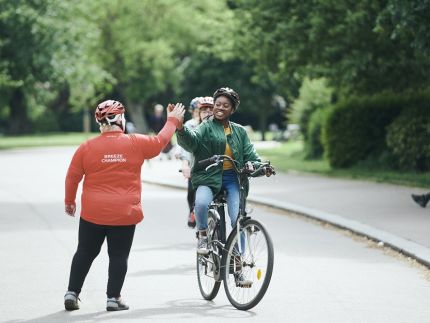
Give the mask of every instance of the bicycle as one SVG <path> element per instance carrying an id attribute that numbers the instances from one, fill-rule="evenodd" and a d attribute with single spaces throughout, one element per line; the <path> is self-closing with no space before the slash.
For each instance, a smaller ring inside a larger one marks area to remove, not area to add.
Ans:
<path id="1" fill-rule="evenodd" d="M 267 291 L 272 275 L 274 259 L 273 243 L 265 227 L 258 221 L 251 218 L 246 211 L 246 192 L 245 185 L 249 177 L 269 176 L 276 173 L 269 162 L 261 163 L 256 170 L 250 170 L 246 168 L 239 169 L 235 160 L 226 155 L 215 155 L 210 158 L 200 161 L 199 166 L 207 165 L 206 170 L 219 165 L 226 159 L 231 161 L 238 176 L 240 191 L 239 215 L 235 226 L 226 240 L 225 208 L 226 202 L 225 193 L 219 193 L 213 200 L 209 206 L 208 215 L 208 246 L 210 251 L 208 255 L 197 255 L 197 276 L 200 291 L 204 299 L 211 300 L 215 298 L 223 281 L 226 294 L 231 304 L 239 310 L 249 310 L 259 303 Z M 239 274 L 244 275 L 251 284 L 247 286 L 238 285 L 235 278 Z M 240 243 L 237 242 L 240 236 Z"/>

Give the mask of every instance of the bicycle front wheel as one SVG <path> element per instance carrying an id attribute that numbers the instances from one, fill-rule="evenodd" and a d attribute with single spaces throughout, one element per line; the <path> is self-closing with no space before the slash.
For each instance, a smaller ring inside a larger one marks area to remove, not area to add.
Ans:
<path id="1" fill-rule="evenodd" d="M 242 230 L 238 237 L 236 228 L 232 231 L 226 244 L 226 253 L 223 257 L 223 273 L 224 287 L 228 298 L 232 305 L 238 309 L 243 310 L 247 310 L 252 308 L 258 304 L 266 292 L 270 282 L 272 274 L 274 261 L 274 253 L 272 241 L 267 231 L 261 223 L 251 219 L 244 222 Z M 239 242 L 241 245 L 241 250 L 239 250 Z"/>
<path id="2" fill-rule="evenodd" d="M 205 256 L 201 255 L 197 255 L 197 275 L 200 292 L 204 299 L 211 300 L 216 297 L 220 287 L 221 282 L 219 281 L 220 275 L 220 258 L 218 255 L 218 249 L 216 245 L 212 245 L 212 251 L 209 255 Z M 210 245 L 211 241 L 218 240 L 217 218 L 210 210 L 208 214 L 208 239 Z"/>

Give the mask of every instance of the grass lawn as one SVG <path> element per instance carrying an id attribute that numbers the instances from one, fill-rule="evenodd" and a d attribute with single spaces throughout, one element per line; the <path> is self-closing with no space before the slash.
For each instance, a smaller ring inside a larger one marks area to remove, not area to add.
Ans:
<path id="1" fill-rule="evenodd" d="M 278 171 L 288 171 L 292 170 L 296 171 L 314 173 L 329 176 L 343 178 L 348 178 L 365 179 L 374 181 L 430 188 L 430 172 L 423 173 L 405 172 L 396 171 L 385 169 L 373 169 L 361 167 L 357 167 L 346 169 L 332 169 L 326 160 L 305 160 L 303 152 L 303 142 L 299 140 L 285 143 L 275 148 L 266 149 L 260 148 L 258 151 L 262 158 L 270 160 Z M 98 135 L 98 133 L 55 133 L 48 134 L 17 136 L 0 136 L 0 149 L 6 149 L 30 147 L 57 146 L 76 146 L 83 142 L 87 139 Z"/>
<path id="2" fill-rule="evenodd" d="M 57 146 L 63 146 L 78 145 L 83 142 L 87 139 L 98 135 L 98 133 L 60 133 L 56 134 L 55 133 L 51 134 L 30 135 L 16 136 L 0 136 L 0 149 L 6 149 L 28 147 Z"/>
<path id="3" fill-rule="evenodd" d="M 89 133 L 84 133 L 73 132 L 69 133 L 50 133 L 29 135 L 9 136 L 0 135 L 0 150 L 5 149 L 32 147 L 57 146 L 76 146 L 80 144 L 89 138 L 99 135 L 99 132 Z M 256 140 L 260 140 L 261 136 L 260 132 L 252 133 Z M 267 131 L 267 140 L 271 140 L 274 135 Z M 173 136 L 173 143 L 176 143 L 176 136 Z"/>
<path id="4" fill-rule="evenodd" d="M 421 173 L 409 172 L 405 172 L 386 169 L 375 169 L 360 167 L 355 167 L 347 169 L 332 169 L 326 160 L 306 160 L 304 157 L 302 140 L 284 143 L 279 147 L 267 149 L 257 149 L 262 158 L 270 160 L 275 167 L 281 171 L 287 171 L 291 170 L 305 172 L 315 173 L 328 176 L 343 178 L 350 178 L 372 180 L 372 181 L 430 188 L 430 172 Z"/>

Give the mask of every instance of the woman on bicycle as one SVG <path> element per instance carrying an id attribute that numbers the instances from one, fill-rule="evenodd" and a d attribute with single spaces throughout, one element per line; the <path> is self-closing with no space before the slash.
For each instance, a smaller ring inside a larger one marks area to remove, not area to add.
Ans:
<path id="1" fill-rule="evenodd" d="M 191 168 L 194 162 L 194 156 L 189 152 L 185 150 L 181 147 L 178 152 L 179 157 L 182 161 L 182 166 L 181 170 L 183 175 L 188 181 L 187 194 L 187 200 L 189 208 L 189 212 L 188 216 L 187 225 L 191 228 L 195 228 L 196 224 L 194 208 L 195 194 L 195 190 L 192 186 L 191 179 Z M 192 130 L 196 129 L 199 124 L 208 117 L 212 115 L 213 105 L 213 98 L 208 96 L 204 97 L 197 97 L 193 99 L 190 103 L 190 111 L 192 114 L 193 118 L 185 122 L 184 126 Z"/>
<path id="2" fill-rule="evenodd" d="M 69 166 L 65 182 L 65 211 L 69 216 L 74 216 L 76 209 L 75 199 L 78 186 L 84 176 L 81 200 L 82 204 L 80 218 L 78 247 L 72 261 L 68 290 L 64 298 L 65 310 L 79 310 L 78 297 L 87 274 L 93 261 L 97 256 L 106 237 L 107 240 L 109 259 L 109 274 L 107 288 L 107 304 L 106 309 L 110 311 L 127 310 L 128 306 L 121 300 L 121 292 L 127 269 L 128 258 L 132 243 L 136 224 L 143 220 L 143 214 L 141 204 L 141 168 L 144 160 L 156 157 L 169 142 L 177 127 L 182 127 L 184 108 L 181 104 L 169 105 L 167 122 L 157 136 L 149 136 L 137 134 L 124 135 L 125 123 L 125 107 L 118 101 L 109 100 L 101 103 L 97 107 L 95 113 L 96 120 L 100 127 L 101 135 L 85 142 L 77 149 Z"/>
<path id="3" fill-rule="evenodd" d="M 197 253 L 203 255 L 209 254 L 207 234 L 208 221 L 207 214 L 209 205 L 215 195 L 222 190 L 226 190 L 228 211 L 232 227 L 235 227 L 239 209 L 239 186 L 237 176 L 230 162 L 226 161 L 219 167 L 212 167 L 206 171 L 204 167 L 198 165 L 198 161 L 217 155 L 227 155 L 239 162 L 238 167 L 242 168 L 248 162 L 261 161 L 249 139 L 245 127 L 230 121 L 230 117 L 236 110 L 240 103 L 240 97 L 235 91 L 225 86 L 215 91 L 213 97 L 214 101 L 213 116 L 199 126 L 195 131 L 191 131 L 185 127 L 179 127 L 177 132 L 178 144 L 187 150 L 193 153 L 196 161 L 192 169 L 192 184 L 196 190 L 195 209 L 198 233 Z"/>

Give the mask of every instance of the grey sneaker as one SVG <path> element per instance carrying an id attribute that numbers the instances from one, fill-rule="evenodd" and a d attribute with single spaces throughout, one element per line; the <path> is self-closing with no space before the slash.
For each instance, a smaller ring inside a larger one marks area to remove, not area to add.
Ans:
<path id="1" fill-rule="evenodd" d="M 117 297 L 119 298 L 109 298 L 107 299 L 107 303 L 106 310 L 109 311 L 115 311 L 128 310 L 129 308 L 129 306 L 125 304 L 121 297 Z"/>
<path id="2" fill-rule="evenodd" d="M 250 288 L 252 285 L 252 281 L 245 279 L 245 278 L 242 272 L 237 272 L 235 273 L 234 274 L 235 282 L 237 287 L 248 288 Z"/>
<path id="3" fill-rule="evenodd" d="M 208 238 L 206 237 L 200 237 L 198 238 L 197 249 L 197 253 L 201 255 L 207 255 L 209 254 L 208 243 Z"/>
<path id="4" fill-rule="evenodd" d="M 81 300 L 78 298 L 78 294 L 72 291 L 67 291 L 64 297 L 64 305 L 66 310 L 69 311 L 78 310 L 79 308 L 78 300 Z"/>

